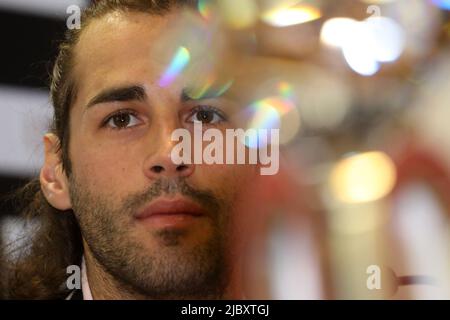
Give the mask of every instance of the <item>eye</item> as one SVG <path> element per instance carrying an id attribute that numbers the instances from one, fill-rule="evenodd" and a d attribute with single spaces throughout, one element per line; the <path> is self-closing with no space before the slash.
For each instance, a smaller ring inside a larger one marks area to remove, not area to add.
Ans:
<path id="1" fill-rule="evenodd" d="M 138 118 L 136 113 L 131 111 L 126 111 L 122 110 L 105 119 L 104 124 L 104 126 L 109 126 L 110 128 L 118 130 L 130 128 L 140 124 L 141 121 Z"/>
<path id="2" fill-rule="evenodd" d="M 220 110 L 211 106 L 198 106 L 192 110 L 192 112 L 189 118 L 189 122 L 208 124 L 215 124 L 219 123 L 223 121 L 227 121 L 227 119 L 223 112 Z"/>

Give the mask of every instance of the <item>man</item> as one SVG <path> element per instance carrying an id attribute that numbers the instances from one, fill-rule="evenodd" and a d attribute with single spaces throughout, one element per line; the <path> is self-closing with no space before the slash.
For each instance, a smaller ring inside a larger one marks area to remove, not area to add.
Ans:
<path id="1" fill-rule="evenodd" d="M 257 174 L 256 165 L 202 164 L 175 164 L 170 155 L 176 143 L 171 138 L 173 131 L 182 128 L 192 131 L 196 123 L 223 131 L 233 126 L 227 113 L 229 101 L 219 96 L 193 98 L 186 94 L 190 84 L 181 76 L 168 85 L 162 85 L 160 80 L 167 68 L 167 57 L 156 56 L 158 44 L 165 41 L 167 32 L 181 17 L 188 1 L 114 1 L 104 0 L 88 8 L 83 17 L 81 30 L 69 31 L 66 42 L 62 44 L 54 69 L 51 90 L 55 113 L 52 131 L 44 136 L 45 160 L 38 179 L 24 189 L 22 196 L 30 199 L 21 209 L 38 222 L 39 229 L 25 253 L 11 265 L 7 296 L 15 298 L 64 298 L 68 292 L 65 280 L 67 267 L 72 264 L 82 265 L 83 281 L 82 290 L 74 295 L 86 299 L 213 299 L 233 297 L 230 282 L 233 271 L 227 258 L 230 252 L 230 230 L 233 210 L 242 191 Z"/>

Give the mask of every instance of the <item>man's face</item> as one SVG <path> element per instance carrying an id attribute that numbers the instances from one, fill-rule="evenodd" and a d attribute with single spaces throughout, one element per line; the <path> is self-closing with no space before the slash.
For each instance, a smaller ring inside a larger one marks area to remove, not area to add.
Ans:
<path id="1" fill-rule="evenodd" d="M 88 263 L 96 265 L 114 278 L 126 290 L 155 298 L 216 296 L 222 294 L 228 273 L 226 259 L 231 214 L 237 197 L 256 171 L 254 167 L 246 165 L 174 165 L 170 156 L 172 149 L 177 143 L 170 140 L 174 129 L 183 128 L 193 131 L 194 123 L 201 121 L 205 128 L 216 128 L 223 131 L 234 126 L 227 120 L 229 103 L 225 98 L 197 100 L 187 99 L 184 92 L 189 85 L 181 77 L 169 86 L 160 86 L 159 81 L 167 68 L 167 57 L 154 56 L 155 46 L 165 40 L 166 31 L 179 19 L 179 13 L 175 12 L 161 17 L 138 13 L 112 14 L 93 22 L 84 30 L 76 49 L 74 73 L 77 94 L 70 116 L 70 139 L 69 152 L 72 168 L 69 184 L 72 207 L 80 224 Z"/>

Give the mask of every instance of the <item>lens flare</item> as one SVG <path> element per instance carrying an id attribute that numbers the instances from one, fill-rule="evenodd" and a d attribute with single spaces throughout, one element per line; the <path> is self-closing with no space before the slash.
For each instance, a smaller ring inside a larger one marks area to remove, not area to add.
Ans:
<path id="1" fill-rule="evenodd" d="M 229 80 L 224 83 L 223 81 L 218 81 L 216 77 L 212 73 L 200 82 L 195 84 L 191 87 L 187 93 L 189 97 L 196 100 L 203 99 L 212 98 L 216 98 L 221 96 L 230 89 L 233 83 L 233 80 Z"/>
<path id="2" fill-rule="evenodd" d="M 291 7 L 279 8 L 273 9 L 266 12 L 262 15 L 261 19 L 268 24 L 277 27 L 284 27 L 291 26 L 308 22 L 318 19 L 322 16 L 321 11 L 317 8 L 312 6 L 306 5 L 297 5 Z"/>
<path id="3" fill-rule="evenodd" d="M 250 119 L 247 128 L 259 130 L 262 129 L 280 129 L 281 134 L 281 142 L 283 142 L 283 132 L 281 128 L 283 117 L 288 114 L 295 113 L 297 110 L 293 102 L 281 96 L 273 96 L 255 102 L 247 108 L 246 112 Z M 269 143 L 265 135 L 253 134 L 249 140 L 244 142 L 250 148 L 262 147 Z M 292 119 L 298 119 L 294 115 Z M 299 121 L 296 121 L 298 127 Z"/>
<path id="4" fill-rule="evenodd" d="M 278 90 L 280 94 L 283 98 L 288 99 L 292 98 L 293 94 L 293 90 L 292 85 L 287 82 L 283 81 L 278 84 Z"/>
<path id="5" fill-rule="evenodd" d="M 212 1 L 210 0 L 199 0 L 198 3 L 198 10 L 202 17 L 209 21 L 212 19 L 213 13 L 213 8 Z"/>
<path id="6" fill-rule="evenodd" d="M 172 60 L 169 66 L 159 81 L 159 86 L 164 87 L 169 86 L 183 71 L 190 62 L 190 53 L 188 49 L 184 47 L 180 47 L 177 51 Z"/>
<path id="7" fill-rule="evenodd" d="M 287 112 L 288 107 L 286 106 L 285 102 L 277 97 L 271 97 L 273 98 L 268 98 L 255 102 L 251 107 L 253 113 L 253 117 L 251 121 L 249 127 L 257 129 L 268 129 L 277 128 L 280 118 L 283 113 Z"/>

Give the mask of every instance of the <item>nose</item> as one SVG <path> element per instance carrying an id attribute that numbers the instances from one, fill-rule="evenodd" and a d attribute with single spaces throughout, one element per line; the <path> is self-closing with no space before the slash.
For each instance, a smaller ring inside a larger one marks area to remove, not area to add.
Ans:
<path id="1" fill-rule="evenodd" d="M 168 163 L 170 162 L 165 163 L 162 161 L 160 161 L 151 166 L 150 170 L 151 176 L 155 177 L 155 178 L 163 176 L 163 175 L 168 176 L 178 176 L 182 177 L 189 176 L 193 171 L 193 166 L 191 165 L 179 164 L 181 165 L 175 165 L 172 163 Z"/>
<path id="2" fill-rule="evenodd" d="M 146 148 L 150 151 L 144 163 L 144 169 L 146 176 L 152 180 L 165 177 L 170 178 L 183 177 L 187 177 L 193 174 L 195 166 L 194 164 L 187 164 L 183 163 L 179 164 L 172 161 L 171 154 L 173 149 L 179 142 L 171 140 L 172 132 L 169 128 L 162 129 L 156 140 L 154 135 L 150 142 L 154 147 Z"/>

